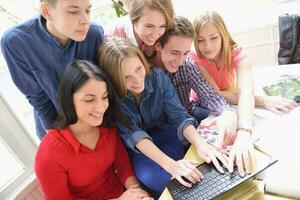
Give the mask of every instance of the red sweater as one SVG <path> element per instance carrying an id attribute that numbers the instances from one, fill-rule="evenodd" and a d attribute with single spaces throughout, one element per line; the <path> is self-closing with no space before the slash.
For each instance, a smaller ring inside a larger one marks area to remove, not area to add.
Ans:
<path id="1" fill-rule="evenodd" d="M 82 144 L 74 137 L 69 128 L 58 130 L 55 129 L 49 130 L 39 146 L 35 160 L 35 171 L 43 191 L 47 200 L 63 200 L 76 199 L 97 200 L 113 198 L 120 196 L 124 190 L 124 184 L 127 178 L 134 175 L 126 150 L 115 128 L 106 128 L 100 127 L 100 137 L 94 150 L 92 150 Z"/>

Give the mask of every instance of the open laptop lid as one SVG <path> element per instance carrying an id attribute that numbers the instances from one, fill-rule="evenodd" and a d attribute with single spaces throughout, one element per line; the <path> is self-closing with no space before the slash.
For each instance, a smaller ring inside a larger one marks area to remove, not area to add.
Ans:
<path id="1" fill-rule="evenodd" d="M 279 160 L 273 158 L 269 155 L 261 151 L 257 150 L 255 150 L 256 164 L 255 168 L 252 173 L 241 178 L 237 181 L 232 181 L 234 182 L 222 190 L 219 190 L 219 191 L 211 195 L 212 196 L 208 199 L 214 199 L 231 190 L 241 184 L 252 178 L 261 172 L 265 170 L 271 166 Z M 177 198 L 178 195 L 174 195 L 175 192 L 178 192 L 178 188 L 183 188 L 183 186 L 175 179 L 171 179 L 167 185 L 167 187 L 174 200 L 181 199 L 183 198 Z M 215 166 L 214 168 L 213 164 L 201 163 L 197 168 L 203 173 L 204 177 L 212 170 L 216 171 Z M 190 189 L 190 188 L 186 188 L 179 190 L 185 193 L 191 190 Z M 204 186 L 198 183 L 197 183 L 192 186 L 193 187 L 202 187 Z M 224 176 L 221 173 L 220 176 Z M 201 197 L 199 198 L 195 198 L 197 199 L 201 199 Z"/>

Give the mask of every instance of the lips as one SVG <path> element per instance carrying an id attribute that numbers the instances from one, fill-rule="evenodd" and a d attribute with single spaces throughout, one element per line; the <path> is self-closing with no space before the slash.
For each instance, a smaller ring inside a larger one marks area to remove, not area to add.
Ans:
<path id="1" fill-rule="evenodd" d="M 149 44 L 147 45 L 152 46 L 156 41 L 156 39 L 152 38 L 147 38 L 147 40 Z"/>
<path id="2" fill-rule="evenodd" d="M 103 116 L 100 114 L 89 114 L 93 117 L 96 118 L 101 118 Z"/>
<path id="3" fill-rule="evenodd" d="M 143 86 L 142 85 L 140 86 L 136 87 L 138 86 L 132 86 L 133 89 L 139 89 Z"/>
<path id="4" fill-rule="evenodd" d="M 171 64 L 170 67 L 173 69 L 177 69 L 179 65 L 175 64 Z"/>
<path id="5" fill-rule="evenodd" d="M 83 30 L 78 30 L 75 32 L 82 34 L 84 34 L 88 31 L 85 29 Z"/>
<path id="6" fill-rule="evenodd" d="M 209 55 L 214 53 L 214 51 L 208 51 L 204 52 L 204 54 Z"/>

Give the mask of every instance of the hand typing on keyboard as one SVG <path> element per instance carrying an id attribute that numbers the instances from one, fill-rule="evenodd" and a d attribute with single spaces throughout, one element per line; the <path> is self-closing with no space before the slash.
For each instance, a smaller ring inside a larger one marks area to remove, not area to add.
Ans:
<path id="1" fill-rule="evenodd" d="M 242 178 L 245 174 L 249 174 L 251 173 L 253 169 L 252 170 L 255 161 L 254 154 L 253 143 L 252 145 L 251 134 L 248 132 L 241 132 L 244 130 L 240 130 L 237 136 L 237 138 L 231 149 L 229 156 L 228 164 L 229 166 L 229 172 L 233 172 L 234 166 L 235 163 L 236 165 L 239 173 Z"/>
<path id="2" fill-rule="evenodd" d="M 182 160 L 175 161 L 164 169 L 168 172 L 183 185 L 186 187 L 191 187 L 193 183 L 194 184 L 201 181 L 204 178 L 202 174 L 197 168 L 198 162 L 191 160 L 186 160 L 182 159 Z"/>

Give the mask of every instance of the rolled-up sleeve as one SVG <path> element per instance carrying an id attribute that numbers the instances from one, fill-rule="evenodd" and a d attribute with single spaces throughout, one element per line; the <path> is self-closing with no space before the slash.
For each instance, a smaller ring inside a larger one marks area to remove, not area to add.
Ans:
<path id="1" fill-rule="evenodd" d="M 117 126 L 123 140 L 126 146 L 133 150 L 134 152 L 139 153 L 141 152 L 136 148 L 136 144 L 143 139 L 148 139 L 152 141 L 152 139 L 147 132 L 146 132 L 139 127 L 137 123 L 133 120 L 131 120 L 131 127 L 129 128 L 124 125 L 120 122 L 117 122 Z M 129 119 L 133 119 L 133 116 L 130 116 L 130 112 L 125 112 Z"/>
<path id="2" fill-rule="evenodd" d="M 184 138 L 183 132 L 185 129 L 186 128 L 191 125 L 195 127 L 197 126 L 197 121 L 193 118 L 188 118 L 184 120 L 179 126 L 177 130 L 177 134 L 180 142 L 184 145 L 188 144 L 189 143 L 185 137 Z"/>

